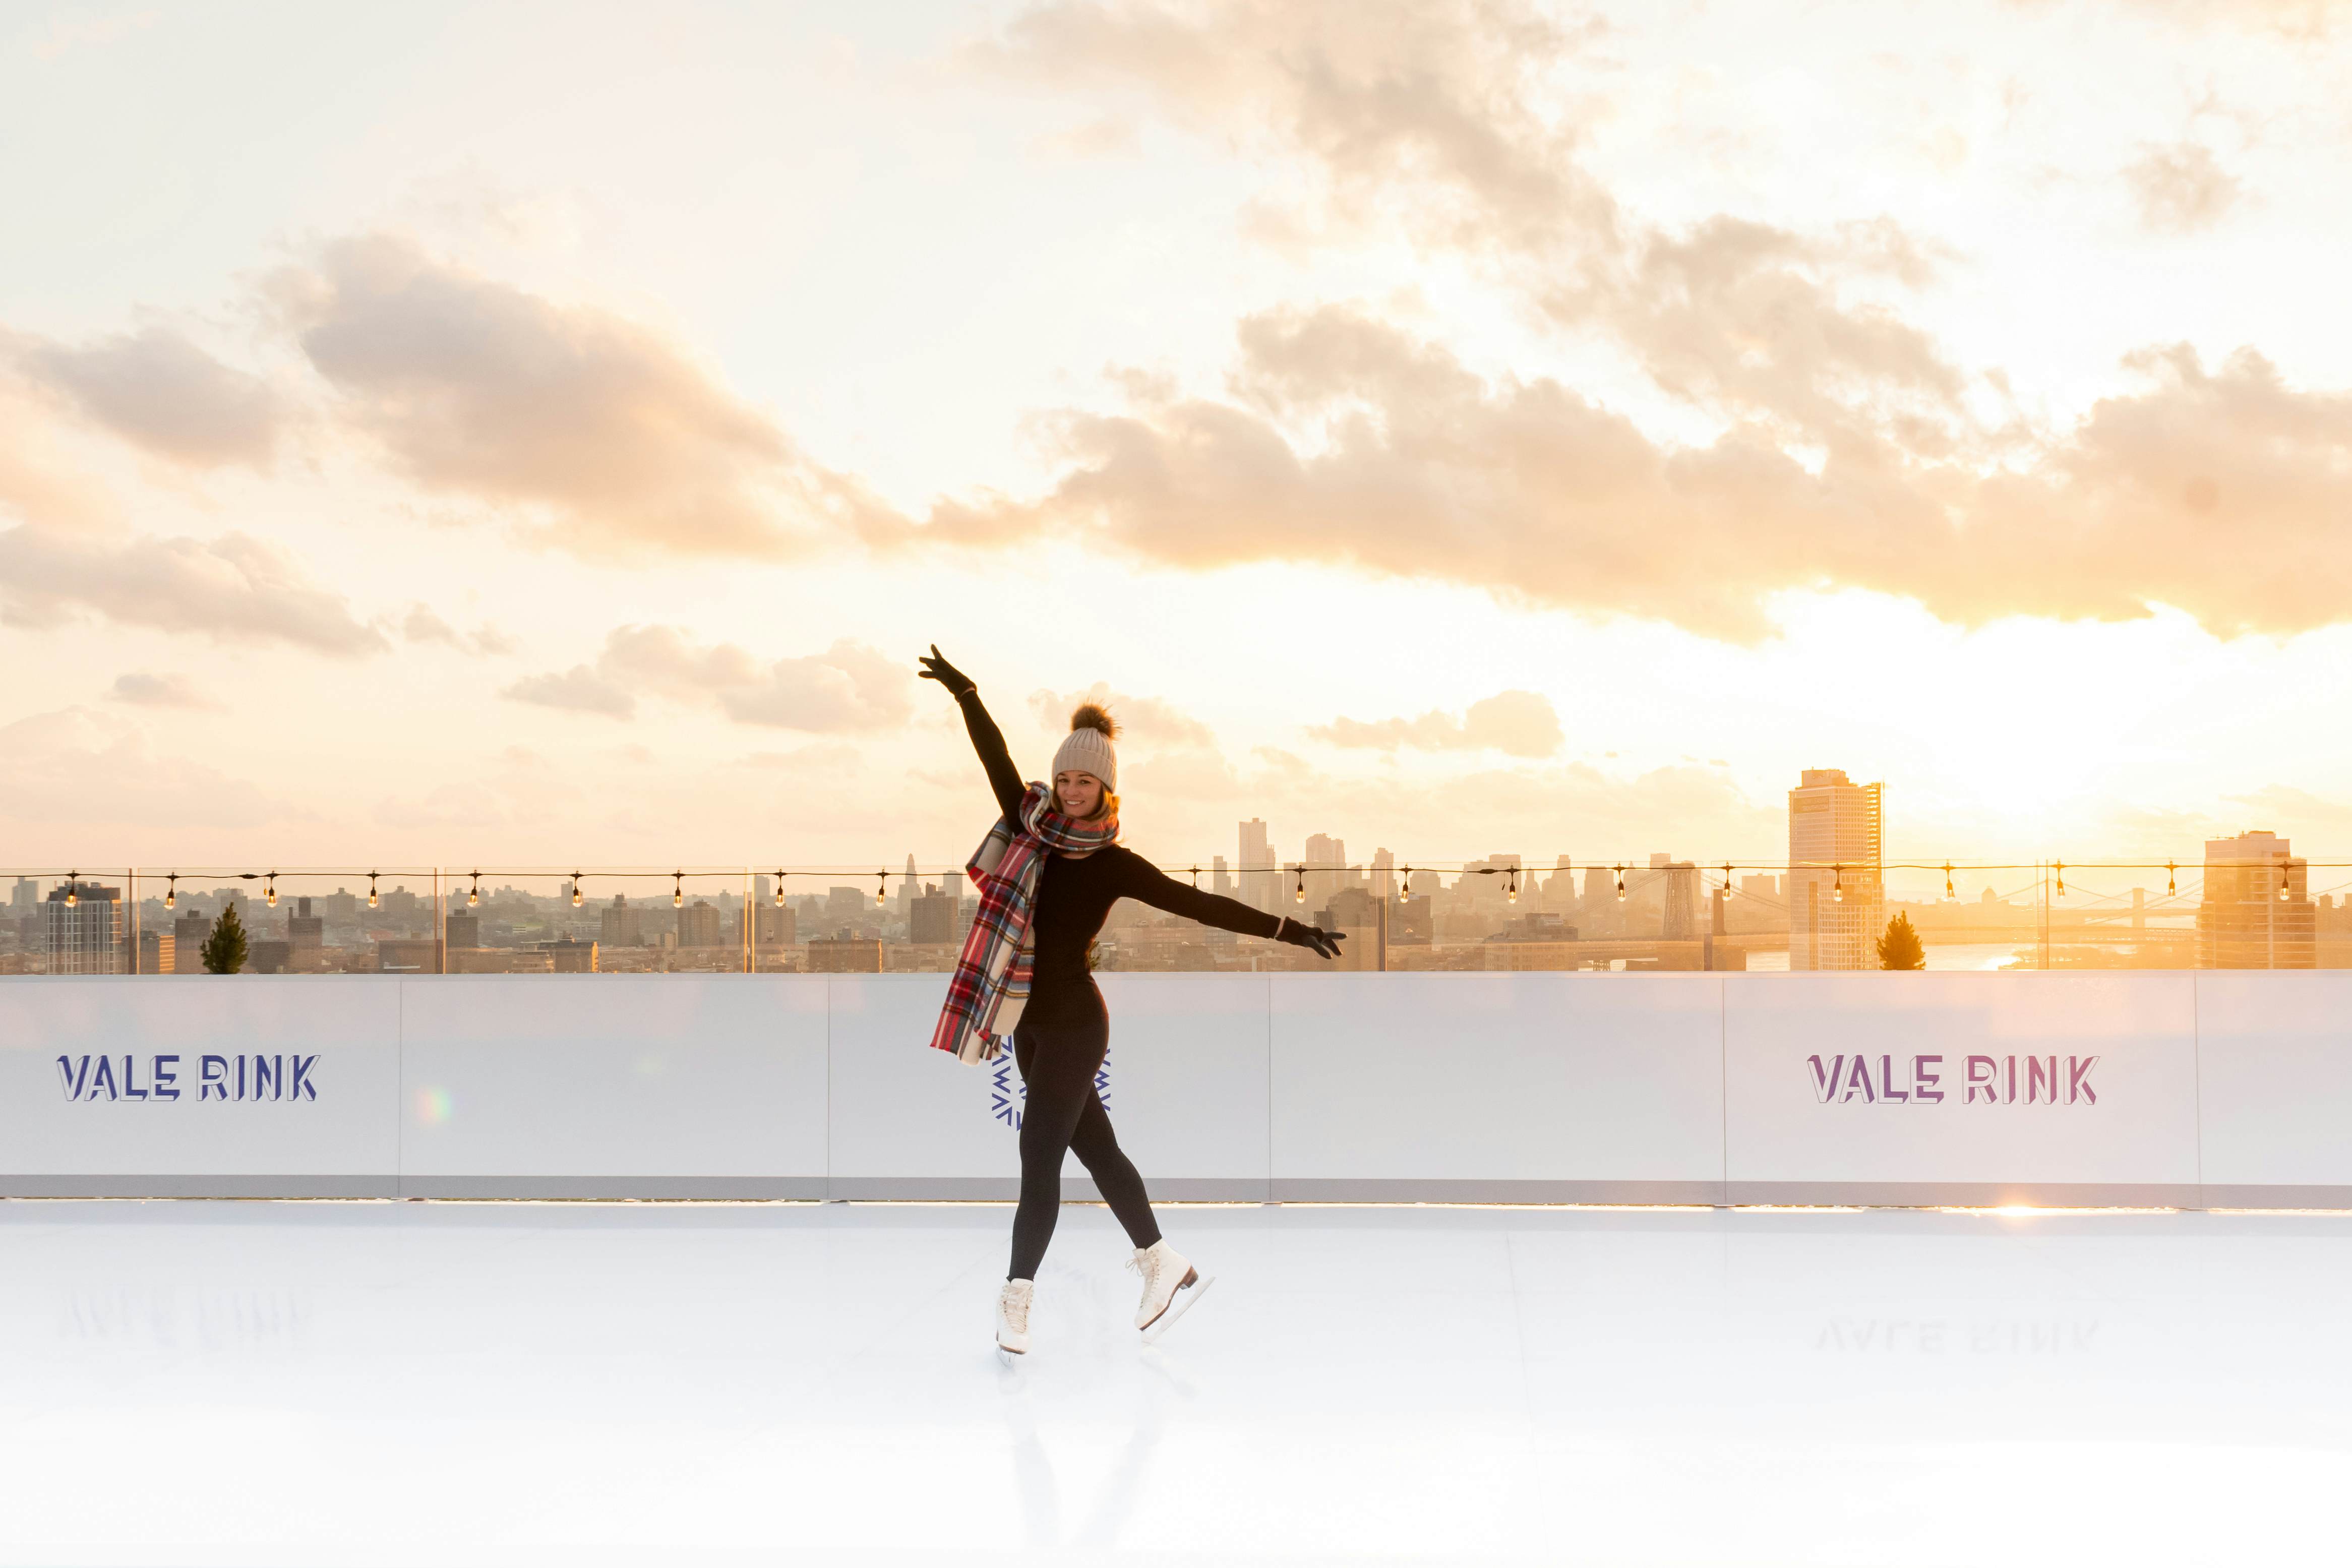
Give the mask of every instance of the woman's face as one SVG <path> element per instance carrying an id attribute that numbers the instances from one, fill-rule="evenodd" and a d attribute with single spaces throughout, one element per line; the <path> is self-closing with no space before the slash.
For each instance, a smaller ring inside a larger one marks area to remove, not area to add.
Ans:
<path id="1" fill-rule="evenodd" d="M 1092 816 L 1101 803 L 1103 787 L 1100 780 L 1089 773 L 1074 770 L 1065 770 L 1055 775 L 1055 786 L 1059 810 L 1066 816 L 1081 820 Z"/>

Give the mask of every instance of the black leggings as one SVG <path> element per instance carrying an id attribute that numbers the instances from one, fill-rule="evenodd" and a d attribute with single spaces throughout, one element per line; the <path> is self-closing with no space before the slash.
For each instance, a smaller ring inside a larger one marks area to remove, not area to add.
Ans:
<path id="1" fill-rule="evenodd" d="M 1063 1016 L 1051 1021 L 1022 1019 L 1013 1036 L 1015 1061 L 1027 1088 L 1019 1136 L 1023 1172 L 1020 1198 L 1014 1222 L 1008 1279 L 1034 1279 L 1057 1223 L 1065 1151 L 1074 1149 L 1136 1247 L 1148 1247 L 1160 1238 L 1141 1177 L 1120 1148 L 1093 1082 L 1108 1051 L 1108 1016 L 1097 1012 L 1093 1017 Z"/>

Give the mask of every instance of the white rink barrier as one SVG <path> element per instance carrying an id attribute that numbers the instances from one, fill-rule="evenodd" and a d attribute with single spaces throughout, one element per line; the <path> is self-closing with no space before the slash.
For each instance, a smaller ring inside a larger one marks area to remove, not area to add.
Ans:
<path id="1" fill-rule="evenodd" d="M 1103 974 L 1113 1039 L 1101 1089 L 1121 1137 L 1157 1196 L 1174 1199 L 2352 1207 L 2352 971 L 1877 974 Z M 927 1047 L 946 976 L 286 976 L 0 979 L 0 1194 L 673 1198 L 1007 1198 L 1016 1191 L 1020 1083 L 1010 1061 L 964 1067 Z M 1073 1157 L 1067 1195 L 1094 1195 Z"/>

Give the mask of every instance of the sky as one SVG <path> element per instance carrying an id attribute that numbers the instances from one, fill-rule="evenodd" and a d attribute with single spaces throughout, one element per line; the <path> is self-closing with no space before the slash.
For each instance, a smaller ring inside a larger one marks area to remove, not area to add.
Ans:
<path id="1" fill-rule="evenodd" d="M 19 866 L 955 865 L 993 816 L 952 703 L 912 671 L 932 642 L 975 679 L 1032 777 L 1083 696 L 1120 715 L 1123 836 L 1166 865 L 1234 857 L 1238 819 L 1265 817 L 1285 858 L 1318 832 L 1414 862 L 1775 858 L 1800 769 L 1885 782 L 1889 856 L 1912 861 L 2196 860 L 2204 837 L 2271 827 L 2315 858 L 2352 861 L 2352 751 L 2339 688 L 2352 628 L 2352 316 L 2339 302 L 2352 172 L 2352 6 L 2252 0 L 1564 6 L 1486 3 L 886 5 L 0 6 L 0 859 Z"/>

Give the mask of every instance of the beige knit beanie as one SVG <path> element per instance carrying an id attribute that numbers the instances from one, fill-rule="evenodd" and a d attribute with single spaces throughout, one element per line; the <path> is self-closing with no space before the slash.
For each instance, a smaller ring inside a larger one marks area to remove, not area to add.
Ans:
<path id="1" fill-rule="evenodd" d="M 1117 759 L 1112 742 L 1119 727 L 1104 708 L 1091 702 L 1079 705 L 1071 715 L 1072 732 L 1061 742 L 1053 759 L 1052 774 L 1055 776 L 1065 771 L 1083 771 L 1098 778 L 1109 794 L 1117 792 Z"/>

